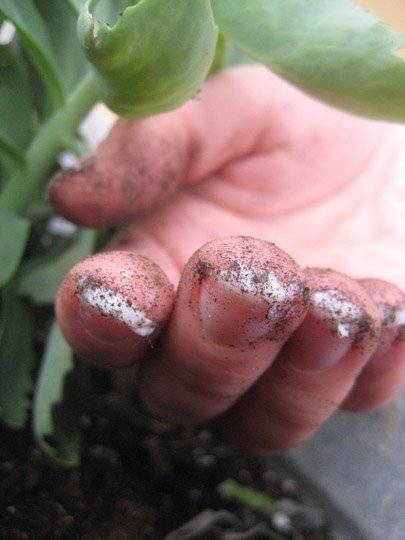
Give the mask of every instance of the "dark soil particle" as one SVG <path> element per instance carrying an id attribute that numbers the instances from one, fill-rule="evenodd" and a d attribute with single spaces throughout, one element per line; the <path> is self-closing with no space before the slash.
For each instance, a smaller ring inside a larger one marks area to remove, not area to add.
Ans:
<path id="1" fill-rule="evenodd" d="M 302 503 L 300 488 L 294 480 L 281 476 L 274 470 L 226 445 L 210 431 L 172 433 L 168 427 L 147 417 L 135 409 L 126 414 L 109 399 L 100 408 L 82 416 L 82 453 L 80 469 L 64 470 L 54 465 L 36 448 L 28 432 L 19 433 L 3 430 L 0 435 L 0 540 L 52 539 L 111 540 L 190 540 L 194 539 L 245 540 L 324 540 L 332 538 L 325 512 Z M 266 511 L 254 511 L 231 499 L 221 488 L 221 484 L 230 477 L 243 485 L 263 492 L 276 502 Z"/>

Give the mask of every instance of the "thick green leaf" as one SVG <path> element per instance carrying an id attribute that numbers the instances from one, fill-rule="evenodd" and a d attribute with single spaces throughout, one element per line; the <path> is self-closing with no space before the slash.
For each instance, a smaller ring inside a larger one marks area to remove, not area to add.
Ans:
<path id="1" fill-rule="evenodd" d="M 35 359 L 32 346 L 33 322 L 31 313 L 18 297 L 14 295 L 9 291 L 3 291 L 2 300 L 2 311 L 1 315 L 3 322 L 0 340 L 0 419 L 3 424 L 15 429 L 23 428 L 26 423 L 30 402 L 29 394 L 32 389 L 32 373 Z"/>
<path id="2" fill-rule="evenodd" d="M 46 26 L 32 0 L 0 0 L 0 13 L 14 24 L 29 55 L 42 77 L 56 103 L 63 102 L 64 95 L 63 86 L 60 77 L 60 73 L 52 47 L 51 42 Z"/>
<path id="3" fill-rule="evenodd" d="M 28 297 L 35 303 L 40 305 L 53 303 L 55 299 L 57 291 L 64 276 L 74 264 L 92 253 L 94 248 L 96 231 L 86 230 L 82 230 L 73 245 L 64 252 L 55 258 L 51 255 L 32 262 L 23 271 L 18 283 L 18 290 L 20 294 Z"/>
<path id="4" fill-rule="evenodd" d="M 82 9 L 83 0 L 66 0 L 69 5 L 70 3 L 71 8 L 75 11 L 77 15 L 80 13 L 81 7 Z"/>
<path id="5" fill-rule="evenodd" d="M 127 8 L 136 4 L 136 0 L 97 0 L 97 2 L 94 2 L 94 8 L 93 15 L 97 21 L 101 21 L 112 27 L 124 11 Z"/>
<path id="6" fill-rule="evenodd" d="M 310 93 L 334 105 L 365 115 L 391 120 L 405 120 L 405 61 L 394 53 L 405 44 L 404 37 L 394 33 L 383 23 L 370 14 L 347 0 L 212 0 L 214 14 L 221 31 L 242 50 L 256 60 L 270 66 L 273 70 Z"/>
<path id="7" fill-rule="evenodd" d="M 26 219 L 11 213 L 0 210 L 0 286 L 8 282 L 16 270 L 22 257 L 30 231 L 30 222 Z"/>
<path id="8" fill-rule="evenodd" d="M 52 327 L 36 385 L 33 407 L 33 427 L 35 435 L 41 448 L 51 457 L 60 463 L 67 466 L 74 466 L 78 464 L 79 456 L 80 435 L 78 421 L 78 405 L 80 405 L 80 398 L 77 394 L 77 390 L 72 352 L 60 332 L 58 325 L 54 323 Z"/>
<path id="9" fill-rule="evenodd" d="M 0 138 L 0 164 L 6 159 L 19 165 L 24 165 L 24 156 L 15 148 L 14 148 L 12 144 L 7 141 L 7 137 Z M 1 116 L 0 119 L 1 121 Z"/>
<path id="10" fill-rule="evenodd" d="M 23 162 L 23 156 L 18 153 L 13 155 L 11 154 L 15 151 L 13 147 L 6 150 L 2 148 L 0 142 L 0 191 L 2 190 L 13 173 Z"/>
<path id="11" fill-rule="evenodd" d="M 217 37 L 217 29 L 214 23 L 209 0 L 143 0 L 125 9 L 112 27 L 111 14 L 105 16 L 105 20 L 100 20 L 97 10 L 97 0 L 89 0 L 79 19 L 79 33 L 86 55 L 96 69 L 101 96 L 109 107 L 120 114 L 132 117 L 147 116 L 175 108 L 194 96 L 207 75 L 214 57 Z M 121 6 L 127 2 L 120 2 Z"/>
<path id="12" fill-rule="evenodd" d="M 226 64 L 226 59 L 228 51 L 228 46 L 227 41 L 225 37 L 222 33 L 218 33 L 217 43 L 216 46 L 216 50 L 213 62 L 210 68 L 209 75 L 211 76 L 223 69 Z"/>
<path id="13" fill-rule="evenodd" d="M 0 45 L 0 149 L 5 152 L 12 159 L 20 164 L 24 163 L 23 154 L 33 135 L 35 126 L 35 119 L 33 103 L 30 85 L 24 64 L 16 52 L 11 45 Z"/>
<path id="14" fill-rule="evenodd" d="M 69 0 L 48 1 L 50 0 L 34 0 L 37 9 L 45 22 L 64 86 L 67 91 L 71 91 L 84 76 L 89 69 L 89 65 L 82 51 L 77 35 L 77 25 L 78 11 Z"/>

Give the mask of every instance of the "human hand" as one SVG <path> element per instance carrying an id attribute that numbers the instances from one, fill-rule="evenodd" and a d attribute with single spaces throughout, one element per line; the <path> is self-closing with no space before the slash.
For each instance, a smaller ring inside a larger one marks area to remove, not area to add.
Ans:
<path id="1" fill-rule="evenodd" d="M 57 303 L 57 316 L 65 336 L 78 353 L 100 367 L 118 368 L 132 363 L 139 366 L 137 390 L 149 409 L 167 420 L 187 426 L 215 419 L 222 430 L 239 444 L 257 452 L 281 451 L 309 437 L 338 407 L 355 411 L 368 410 L 394 397 L 405 380 L 405 293 L 404 245 L 405 239 L 404 128 L 359 119 L 321 105 L 260 67 L 245 67 L 227 71 L 209 80 L 200 97 L 179 110 L 139 122 L 119 120 L 95 154 L 84 160 L 80 169 L 61 172 L 52 182 L 49 195 L 57 211 L 78 224 L 99 227 L 128 223 L 107 251 L 78 264 L 63 281 Z M 302 270 L 287 254 L 268 242 L 274 242 L 308 269 Z M 173 292 L 169 280 L 178 288 L 173 310 Z M 356 281 L 371 274 L 378 279 Z"/>

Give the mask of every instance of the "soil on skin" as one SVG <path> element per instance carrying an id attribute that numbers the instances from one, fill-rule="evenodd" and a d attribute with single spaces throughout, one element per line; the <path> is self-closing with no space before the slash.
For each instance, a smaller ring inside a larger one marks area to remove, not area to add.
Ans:
<path id="1" fill-rule="evenodd" d="M 291 478 L 283 478 L 272 469 L 266 469 L 261 462 L 225 445 L 208 430 L 191 433 L 168 433 L 164 427 L 140 414 L 125 415 L 114 406 L 103 406 L 103 409 L 84 415 L 81 420 L 83 437 L 81 467 L 77 470 L 66 470 L 56 467 L 36 448 L 28 432 L 19 433 L 3 430 L 0 435 L 0 540 L 35 539 L 130 540 L 189 540 L 193 539 L 246 540 L 257 539 L 324 540 L 332 538 L 327 517 L 321 510 L 302 504 L 300 487 Z M 230 477 L 245 485 L 263 491 L 277 501 L 265 512 L 255 512 L 231 500 L 221 487 L 222 482 Z"/>

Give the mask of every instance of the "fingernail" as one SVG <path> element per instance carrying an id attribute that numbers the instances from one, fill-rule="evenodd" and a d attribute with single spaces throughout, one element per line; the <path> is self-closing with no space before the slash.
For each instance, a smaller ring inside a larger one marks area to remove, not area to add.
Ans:
<path id="1" fill-rule="evenodd" d="M 310 304 L 309 311 L 303 323 L 291 338 L 290 349 L 291 361 L 301 368 L 311 370 L 321 370 L 332 366 L 344 358 L 351 348 L 353 343 L 353 337 L 356 332 L 361 313 L 359 307 L 354 304 L 334 290 L 321 291 L 310 296 Z"/>
<path id="2" fill-rule="evenodd" d="M 120 367 L 130 365 L 146 351 L 156 337 L 170 313 L 173 300 L 173 288 L 160 268 L 146 258 L 128 252 L 114 251 L 100 253 L 78 263 L 65 278 L 59 291 L 56 306 L 56 312 L 60 326 L 67 340 L 78 355 L 100 367 Z"/>
<path id="3" fill-rule="evenodd" d="M 258 264 L 262 261 L 238 261 L 237 256 L 230 262 L 228 257 L 226 265 L 217 266 L 206 261 L 199 268 L 203 268 L 199 296 L 199 315 L 205 336 L 212 341 L 225 346 L 240 346 L 265 340 L 284 341 L 301 321 L 305 311 L 305 287 L 298 268 L 291 267 L 291 262 L 287 265 L 288 271 L 280 276 L 280 268 L 283 273 L 283 265 L 277 266 L 275 258 L 264 259 L 267 264 Z M 272 251 L 276 248 L 272 246 Z"/>
<path id="4" fill-rule="evenodd" d="M 380 361 L 386 363 L 386 353 L 398 343 L 404 341 L 405 337 L 405 295 L 396 285 L 379 279 L 363 279 L 360 282 L 367 291 L 377 306 L 381 327 L 381 331 L 378 346 L 370 361 L 371 364 L 377 365 Z"/>
<path id="5" fill-rule="evenodd" d="M 304 321 L 287 343 L 283 352 L 284 361 L 301 369 L 311 371 L 323 370 L 331 367 L 342 361 L 357 348 L 369 348 L 371 353 L 376 344 L 378 325 L 378 316 L 372 303 L 362 296 L 361 288 L 353 281 L 340 274 L 331 271 L 326 274 L 318 271 L 310 276 L 309 280 L 311 291 L 309 297 L 309 309 Z"/>
<path id="6" fill-rule="evenodd" d="M 386 353 L 405 340 L 405 305 L 395 305 L 384 303 L 378 305 L 381 324 L 381 333 L 378 346 L 374 354 L 371 359 L 370 363 L 375 366 L 386 361 Z"/>
<path id="7" fill-rule="evenodd" d="M 126 338 L 130 332 L 141 338 L 149 336 L 154 332 L 157 327 L 156 323 L 148 318 L 143 310 L 138 308 L 131 299 L 101 283 L 94 279 L 90 274 L 81 278 L 78 284 L 77 295 L 80 300 L 79 314 L 84 325 L 90 334 L 99 339 L 105 341 L 114 341 Z"/>

